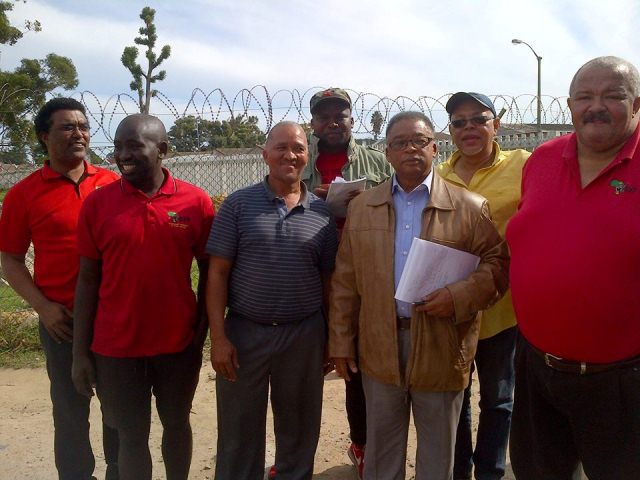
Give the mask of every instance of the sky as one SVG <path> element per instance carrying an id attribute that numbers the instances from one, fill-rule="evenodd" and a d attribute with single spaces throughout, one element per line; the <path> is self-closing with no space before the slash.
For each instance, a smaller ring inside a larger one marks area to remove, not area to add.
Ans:
<path id="1" fill-rule="evenodd" d="M 272 98 L 273 119 L 308 120 L 308 100 L 320 88 L 334 86 L 348 88 L 359 101 L 355 104 L 356 132 L 364 133 L 373 109 L 391 112 L 420 105 L 443 128 L 443 106 L 449 94 L 459 91 L 477 91 L 496 97 L 496 109 L 516 98 L 511 121 L 534 122 L 537 81 L 537 59 L 526 45 L 512 45 L 513 37 L 527 42 L 542 58 L 542 96 L 547 120 L 566 113 L 566 96 L 572 75 L 587 60 L 602 55 L 618 55 L 640 67 L 640 2 L 636 0 L 439 0 L 313 0 L 195 0 L 169 1 L 107 0 L 30 0 L 17 2 L 8 17 L 16 26 L 37 18 L 42 23 L 42 32 L 28 32 L 15 46 L 1 46 L 0 69 L 12 69 L 24 58 L 41 58 L 51 52 L 73 59 L 80 82 L 74 97 L 82 94 L 92 110 L 106 112 L 103 135 L 108 138 L 123 115 L 136 110 L 128 96 L 131 77 L 119 60 L 125 46 L 132 45 L 142 23 L 138 16 L 145 5 L 154 8 L 159 47 L 169 43 L 173 54 L 161 67 L 167 71 L 166 80 L 155 84 L 165 102 L 154 98 L 151 109 L 169 126 L 177 115 L 198 114 L 207 119 L 227 118 L 229 109 L 218 92 L 222 91 L 234 113 L 248 112 L 258 116 L 263 127 L 269 115 L 265 89 Z"/>

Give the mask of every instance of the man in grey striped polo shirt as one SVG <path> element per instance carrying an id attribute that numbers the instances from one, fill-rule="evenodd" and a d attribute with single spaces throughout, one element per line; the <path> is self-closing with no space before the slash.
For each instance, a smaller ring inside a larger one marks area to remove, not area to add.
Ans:
<path id="1" fill-rule="evenodd" d="M 335 223 L 323 201 L 307 190 L 301 180 L 301 173 L 308 161 L 307 141 L 303 129 L 293 122 L 282 122 L 273 127 L 268 136 L 263 155 L 270 172 L 263 182 L 232 193 L 224 202 L 215 218 L 206 250 L 211 255 L 207 291 L 207 304 L 211 334 L 211 361 L 216 373 L 218 440 L 215 478 L 219 480 L 252 480 L 262 477 L 265 461 L 265 429 L 268 394 L 270 385 L 276 443 L 275 469 L 288 479 L 310 479 L 320 430 L 326 327 L 323 311 L 328 297 L 329 278 L 334 266 L 337 238 Z"/>

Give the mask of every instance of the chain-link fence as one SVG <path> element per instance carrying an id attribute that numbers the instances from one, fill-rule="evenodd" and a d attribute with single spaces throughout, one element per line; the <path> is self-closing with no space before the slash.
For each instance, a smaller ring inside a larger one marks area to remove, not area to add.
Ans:
<path id="1" fill-rule="evenodd" d="M 220 153 L 202 153 L 176 154 L 165 160 L 164 164 L 174 176 L 198 186 L 207 192 L 218 206 L 228 194 L 241 188 L 260 182 L 269 170 L 263 160 L 259 149 L 238 149 L 235 153 L 230 150 Z M 10 288 L 0 269 L 0 316 L 30 315 L 30 307 Z M 567 131 L 549 131 L 540 133 L 504 135 L 497 139 L 503 149 L 523 148 L 531 150 L 541 143 Z M 6 191 L 13 185 L 40 167 L 33 165 L 0 165 L 0 213 L 2 199 Z M 436 162 L 440 162 L 447 158 L 456 148 L 449 139 L 437 140 L 439 151 Z M 118 171 L 116 166 L 109 162 L 113 147 L 100 147 L 93 150 L 99 158 L 104 159 L 101 166 Z M 31 269 L 33 256 L 31 250 L 27 256 L 27 264 Z M 383 151 L 385 146 L 382 141 L 372 146 Z M 197 269 L 191 270 L 195 280 Z"/>
<path id="2" fill-rule="evenodd" d="M 181 179 L 198 186 L 210 194 L 215 204 L 219 205 L 226 196 L 236 190 L 260 182 L 267 173 L 268 168 L 264 162 L 260 153 L 243 153 L 220 155 L 209 153 L 196 153 L 192 154 L 179 154 L 165 160 L 164 164 L 175 178 Z M 12 289 L 4 277 L 4 274 L 0 268 L 0 318 L 30 316 L 30 308 Z M 2 206 L 2 200 L 7 190 L 40 167 L 33 165 L 0 165 L 0 213 Z M 30 250 L 26 258 L 26 263 L 31 272 L 33 268 L 33 251 Z M 112 170 L 117 171 L 116 165 L 105 161 L 101 166 Z M 102 151 L 97 151 L 98 155 L 108 158 L 111 147 Z M 194 265 L 192 272 L 193 285 L 197 283 L 197 269 Z"/>

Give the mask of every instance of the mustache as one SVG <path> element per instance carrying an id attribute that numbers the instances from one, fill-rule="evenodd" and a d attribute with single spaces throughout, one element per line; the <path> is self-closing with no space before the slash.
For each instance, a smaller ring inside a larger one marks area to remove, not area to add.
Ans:
<path id="1" fill-rule="evenodd" d="M 611 120 L 609 115 L 605 112 L 597 112 L 593 113 L 586 113 L 583 117 L 583 123 L 587 124 L 588 123 L 592 123 L 596 121 L 607 122 L 605 123 L 610 123 Z"/>

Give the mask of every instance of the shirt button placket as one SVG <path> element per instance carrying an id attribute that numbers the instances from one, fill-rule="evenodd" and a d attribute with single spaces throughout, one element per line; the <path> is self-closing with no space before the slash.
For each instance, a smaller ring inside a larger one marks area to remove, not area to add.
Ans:
<path id="1" fill-rule="evenodd" d="M 155 214 L 152 202 L 150 198 L 145 204 L 146 208 L 146 216 L 147 222 L 146 222 L 148 226 L 151 226 L 156 224 Z"/>

